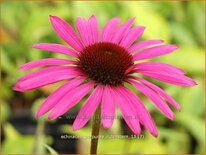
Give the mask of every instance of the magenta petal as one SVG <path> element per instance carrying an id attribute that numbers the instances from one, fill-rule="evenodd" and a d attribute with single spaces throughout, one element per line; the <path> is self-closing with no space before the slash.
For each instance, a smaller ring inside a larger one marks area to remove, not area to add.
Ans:
<path id="1" fill-rule="evenodd" d="M 138 27 L 131 28 L 127 35 L 121 40 L 120 45 L 125 48 L 127 48 L 125 49 L 129 48 L 132 43 L 141 37 L 144 31 L 145 27 L 141 26 L 136 26 Z"/>
<path id="2" fill-rule="evenodd" d="M 187 86 L 193 86 L 198 84 L 195 81 L 188 77 L 183 75 L 171 73 L 162 72 L 154 71 L 155 72 L 149 71 L 145 71 L 139 70 L 138 72 L 146 76 L 148 76 L 159 80 L 162 81 L 176 85 Z"/>
<path id="3" fill-rule="evenodd" d="M 89 26 L 91 31 L 91 39 L 92 37 L 91 43 L 93 43 L 93 44 L 97 42 L 98 42 L 98 36 L 99 38 L 98 33 L 98 22 L 95 16 L 94 15 L 90 17 L 88 21 Z"/>
<path id="4" fill-rule="evenodd" d="M 32 90 L 49 84 L 57 82 L 63 80 L 75 77 L 81 75 L 81 73 L 77 71 L 76 71 L 74 67 L 60 66 L 56 66 L 58 67 L 50 67 L 39 70 L 28 74 L 19 79 L 13 89 L 17 91 L 23 91 L 21 92 Z"/>
<path id="5" fill-rule="evenodd" d="M 81 17 L 77 18 L 76 23 L 77 28 L 80 35 L 83 43 L 85 47 L 86 46 L 96 43 L 97 41 L 98 43 L 98 24 L 97 20 L 95 16 L 91 16 L 88 21 L 87 21 Z"/>
<path id="6" fill-rule="evenodd" d="M 115 98 L 113 97 L 111 87 L 108 85 L 106 85 L 102 98 L 101 113 L 101 120 L 104 128 L 110 128 L 112 126 L 114 119 L 115 115 L 115 111 L 116 107 Z"/>
<path id="7" fill-rule="evenodd" d="M 55 106 L 51 112 L 48 117 L 50 119 L 54 119 L 62 115 L 68 111 L 81 100 L 82 100 L 82 98 L 86 95 L 87 95 L 94 85 L 94 82 L 90 82 L 85 84 L 84 84 L 78 87 L 77 87 L 74 89 L 65 94 L 63 97 Z"/>
<path id="8" fill-rule="evenodd" d="M 112 40 L 110 39 L 112 39 L 114 35 L 119 22 L 120 22 L 120 19 L 115 17 L 116 18 L 113 18 L 110 20 L 108 22 L 103 28 L 102 32 L 101 41 L 105 42 L 103 41 L 108 42 Z"/>
<path id="9" fill-rule="evenodd" d="M 78 17 L 76 21 L 76 26 L 79 33 L 81 37 L 82 41 L 85 47 L 86 46 L 91 44 L 92 35 L 91 37 L 91 31 L 89 30 L 89 26 L 87 21 L 81 17 Z"/>
<path id="10" fill-rule="evenodd" d="M 130 102 L 128 102 L 128 100 L 125 96 L 120 90 L 119 88 L 113 88 L 112 91 L 113 89 L 113 94 L 116 99 L 118 102 L 119 107 L 125 121 L 130 128 L 134 133 L 138 135 L 141 134 L 141 130 L 138 118 L 138 116 L 134 108 Z"/>
<path id="11" fill-rule="evenodd" d="M 161 40 L 145 40 L 143 41 L 142 41 L 132 45 L 128 50 L 130 53 L 141 49 L 146 47 L 149 46 L 159 44 L 164 42 Z"/>
<path id="12" fill-rule="evenodd" d="M 72 47 L 76 50 L 78 51 L 82 51 L 83 47 L 82 43 L 81 42 L 75 32 L 73 28 L 65 21 L 56 16 L 50 16 L 50 19 L 53 27 L 57 34 L 66 42 Z"/>
<path id="13" fill-rule="evenodd" d="M 123 24 L 119 27 L 115 33 L 114 37 L 112 38 L 111 42 L 118 44 L 119 44 L 119 43 L 124 36 L 128 33 L 131 27 L 134 22 L 135 18 L 132 18 L 128 20 Z"/>
<path id="14" fill-rule="evenodd" d="M 75 57 L 79 56 L 76 54 L 78 53 L 73 50 L 65 46 L 60 44 L 48 43 L 40 43 L 38 44 L 34 44 L 32 47 L 37 49 L 44 50 L 52 52 L 62 53 L 61 54 L 72 56 Z"/>
<path id="15" fill-rule="evenodd" d="M 94 90 L 93 92 L 87 100 L 81 109 L 76 118 L 73 124 L 73 130 L 77 130 L 83 127 L 88 121 L 94 113 L 96 110 L 101 100 L 103 92 L 103 87 L 100 83 Z"/>
<path id="16" fill-rule="evenodd" d="M 145 49 L 137 53 L 133 56 L 133 58 L 135 61 L 145 59 L 147 59 L 163 55 L 170 53 L 177 49 L 178 47 L 174 45 L 159 45 L 161 46 L 157 46 Z"/>
<path id="17" fill-rule="evenodd" d="M 152 89 L 161 96 L 172 105 L 177 109 L 178 109 L 179 112 L 181 109 L 179 104 L 170 96 L 163 90 L 159 87 L 155 85 L 148 81 L 138 77 L 134 77 L 135 79 L 143 83 Z"/>
<path id="18" fill-rule="evenodd" d="M 78 72 L 76 67 L 72 66 L 51 66 L 53 67 L 48 67 L 32 72 L 26 75 L 25 75 L 18 80 L 19 81 L 21 81 L 32 78 L 36 76 L 38 76 L 42 74 L 47 74 L 47 72 L 51 72 L 61 70 L 68 70 L 72 72 L 74 72 L 72 71 Z"/>
<path id="19" fill-rule="evenodd" d="M 158 136 L 158 132 L 154 122 L 153 121 L 149 113 L 142 102 L 138 97 L 138 96 L 133 93 L 125 87 L 123 86 L 120 87 L 120 88 L 123 93 L 123 95 L 125 95 L 133 107 L 133 108 L 136 112 L 138 116 L 139 120 L 144 127 L 154 136 L 156 137 Z"/>
<path id="20" fill-rule="evenodd" d="M 46 99 L 42 105 L 40 107 L 36 115 L 37 118 L 41 117 L 43 115 L 50 110 L 57 104 L 60 99 L 62 99 L 65 94 L 73 89 L 83 82 L 86 78 L 87 77 L 78 77 L 78 78 L 71 80 L 62 86 L 61 86 L 48 97 Z"/>
<path id="21" fill-rule="evenodd" d="M 19 67 L 21 68 L 18 69 L 23 70 L 28 70 L 39 67 L 45 66 L 60 65 L 64 65 L 75 64 L 76 62 L 77 61 L 63 59 L 55 58 L 45 58 L 47 59 L 42 59 L 29 62 Z"/>
<path id="22" fill-rule="evenodd" d="M 174 119 L 174 114 L 173 112 L 165 102 L 151 89 L 135 81 L 129 80 L 128 81 L 129 83 L 135 87 L 151 100 L 160 111 L 167 117 L 172 120 Z"/>
<path id="23" fill-rule="evenodd" d="M 137 69 L 137 71 L 141 70 L 142 71 L 153 71 L 170 73 L 177 74 L 186 74 L 184 73 L 186 72 L 181 69 L 176 67 L 169 64 L 164 63 L 160 62 L 140 62 L 142 63 L 135 64 L 135 65 Z"/>

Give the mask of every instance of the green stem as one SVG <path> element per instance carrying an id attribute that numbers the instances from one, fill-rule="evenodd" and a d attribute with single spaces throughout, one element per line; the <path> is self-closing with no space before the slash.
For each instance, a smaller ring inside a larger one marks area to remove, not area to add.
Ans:
<path id="1" fill-rule="evenodd" d="M 43 121 L 42 120 L 38 120 L 40 121 L 38 122 L 36 132 L 34 138 L 35 136 L 34 144 L 32 150 L 32 154 L 38 154 L 39 152 L 39 148 L 43 147 L 41 146 L 42 144 L 41 140 L 44 133 L 44 125 L 45 125 Z"/>
<path id="2" fill-rule="evenodd" d="M 99 133 L 101 121 L 101 110 L 100 106 L 101 108 L 100 104 L 96 111 L 93 118 L 92 128 L 91 141 L 90 154 L 97 154 L 97 149 L 98 143 Z"/>

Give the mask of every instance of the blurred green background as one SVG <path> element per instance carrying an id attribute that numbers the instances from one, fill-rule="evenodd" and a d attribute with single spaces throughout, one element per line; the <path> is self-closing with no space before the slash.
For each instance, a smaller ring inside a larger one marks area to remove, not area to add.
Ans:
<path id="1" fill-rule="evenodd" d="M 13 92 L 12 87 L 18 78 L 28 72 L 19 71 L 18 67 L 24 63 L 33 60 L 49 57 L 63 57 L 62 55 L 36 50 L 31 48 L 32 44 L 43 42 L 53 42 L 65 44 L 55 33 L 52 28 L 49 19 L 49 15 L 56 15 L 66 20 L 74 27 L 76 17 L 81 16 L 88 18 L 92 14 L 96 15 L 99 21 L 100 29 L 111 18 L 118 15 L 123 21 L 131 17 L 136 17 L 136 21 L 135 25 L 143 25 L 147 27 L 142 39 L 162 39 L 167 43 L 176 44 L 181 47 L 178 51 L 168 55 L 154 59 L 152 61 L 160 61 L 170 63 L 186 70 L 188 76 L 196 80 L 199 85 L 194 87 L 180 87 L 171 85 L 156 81 L 153 82 L 164 88 L 167 92 L 179 102 L 182 108 L 180 113 L 174 109 L 176 117 L 173 123 L 166 118 L 143 96 L 138 92 L 136 92 L 141 98 L 149 110 L 159 130 L 159 137 L 155 138 L 143 131 L 144 138 L 140 139 L 99 139 L 98 153 L 143 153 L 147 154 L 164 153 L 205 153 L 205 106 L 204 93 L 205 85 L 204 81 L 205 61 L 205 13 L 204 2 L 187 1 L 165 2 L 151 2 L 147 1 L 141 2 L 99 2 L 95 1 L 91 2 L 85 2 L 79 1 L 75 2 L 53 1 L 49 1 L 42 2 L 28 1 L 23 2 L 19 1 L 1 2 L 2 39 L 1 58 L 2 95 L 1 114 L 2 121 L 1 132 L 2 148 L 1 153 L 6 154 L 13 153 L 17 154 L 42 153 L 89 153 L 90 139 L 62 139 L 61 135 L 67 134 L 72 135 L 88 136 L 91 132 L 91 125 L 89 124 L 78 132 L 72 132 L 71 127 L 73 120 L 63 118 L 53 121 L 48 121 L 46 117 L 36 120 L 34 116 L 37 109 L 44 99 L 49 94 L 55 89 L 57 85 L 45 87 L 38 90 L 25 93 Z M 101 135 L 132 135 L 122 120 L 116 119 L 113 127 L 109 130 L 101 130 Z M 82 103 L 81 103 L 74 108 L 68 113 L 76 115 Z"/>

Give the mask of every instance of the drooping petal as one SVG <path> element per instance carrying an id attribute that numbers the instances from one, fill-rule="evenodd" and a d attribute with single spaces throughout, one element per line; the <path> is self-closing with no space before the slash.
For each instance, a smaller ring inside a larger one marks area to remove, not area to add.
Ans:
<path id="1" fill-rule="evenodd" d="M 163 90 L 159 87 L 155 85 L 150 82 L 139 77 L 134 77 L 135 79 L 143 83 L 152 89 L 161 96 L 172 105 L 179 111 L 181 110 L 180 105 L 170 96 Z"/>
<path id="2" fill-rule="evenodd" d="M 186 72 L 181 69 L 176 67 L 169 64 L 164 63 L 160 62 L 140 62 L 142 63 L 135 64 L 135 65 L 137 69 L 137 71 L 141 70 L 142 71 L 151 71 L 164 72 L 168 73 L 181 74 L 186 74 L 184 73 Z"/>
<path id="3" fill-rule="evenodd" d="M 98 22 L 95 16 L 93 15 L 89 18 L 88 22 L 91 32 L 91 43 L 93 43 L 94 45 L 94 43 L 98 42 L 99 38 L 98 29 Z"/>
<path id="4" fill-rule="evenodd" d="M 122 40 L 121 39 L 120 45 L 125 48 L 128 49 L 132 43 L 141 37 L 144 31 L 145 27 L 141 26 L 137 26 L 135 27 L 130 29 L 130 30 Z"/>
<path id="5" fill-rule="evenodd" d="M 76 118 L 73 124 L 73 130 L 77 130 L 83 127 L 88 121 L 94 113 L 96 110 L 98 106 L 101 101 L 103 92 L 103 87 L 100 83 L 94 90 L 93 92 L 87 100 L 86 102 L 81 109 Z"/>
<path id="6" fill-rule="evenodd" d="M 163 55 L 170 53 L 177 49 L 178 47 L 174 45 L 159 45 L 161 46 L 157 46 L 145 49 L 137 53 L 133 56 L 133 58 L 135 61 L 140 60 L 147 59 Z"/>
<path id="7" fill-rule="evenodd" d="M 57 82 L 63 80 L 75 77 L 80 75 L 82 74 L 74 69 L 76 68 L 69 66 L 58 66 L 56 67 L 50 67 L 39 70 L 28 74 L 19 79 L 13 89 L 17 91 L 23 91 L 21 92 L 32 90 L 49 84 Z"/>
<path id="8" fill-rule="evenodd" d="M 118 102 L 119 107 L 125 121 L 130 128 L 134 133 L 138 135 L 141 134 L 141 130 L 139 122 L 137 113 L 136 112 L 130 102 L 128 102 L 128 100 L 121 91 L 117 88 L 118 89 L 113 88 L 112 91 L 114 96 Z"/>
<path id="9" fill-rule="evenodd" d="M 144 48 L 148 46 L 159 44 L 163 43 L 163 40 L 145 40 L 143 41 L 142 41 L 132 45 L 128 50 L 130 53 L 138 50 Z"/>
<path id="10" fill-rule="evenodd" d="M 47 59 L 42 59 L 29 62 L 19 67 L 21 68 L 18 69 L 23 70 L 28 70 L 39 67 L 45 66 L 60 65 L 64 65 L 75 64 L 76 62 L 77 61 L 63 59 L 55 58 L 45 58 Z"/>
<path id="11" fill-rule="evenodd" d="M 174 114 L 173 112 L 165 102 L 151 89 L 137 82 L 132 80 L 128 80 L 129 83 L 135 87 L 151 100 L 160 111 L 167 117 L 172 120 L 174 119 Z"/>
<path id="12" fill-rule="evenodd" d="M 135 18 L 132 18 L 128 20 L 123 24 L 119 27 L 115 33 L 114 37 L 112 38 L 111 42 L 118 44 L 119 44 L 119 43 L 123 37 L 127 34 L 131 27 L 134 22 Z"/>
<path id="13" fill-rule="evenodd" d="M 123 95 L 125 95 L 133 107 L 133 108 L 136 112 L 138 116 L 139 120 L 144 127 L 154 136 L 156 137 L 158 136 L 158 132 L 155 124 L 149 113 L 142 102 L 138 97 L 138 96 L 133 93 L 125 87 L 123 86 L 121 86 L 120 89 L 123 93 Z"/>
<path id="14" fill-rule="evenodd" d="M 73 50 L 65 46 L 60 44 L 50 43 L 40 43 L 38 44 L 34 44 L 32 47 L 37 49 L 44 50 L 52 52 L 55 52 L 70 56 L 77 57 L 78 55 L 76 54 L 78 53 Z"/>
<path id="15" fill-rule="evenodd" d="M 71 80 L 62 86 L 61 86 L 56 90 L 48 97 L 46 99 L 40 107 L 36 115 L 37 118 L 41 117 L 43 115 L 53 108 L 58 102 L 59 100 L 63 98 L 65 94 L 73 89 L 82 83 L 86 78 L 87 77 L 79 77 L 77 78 L 76 78 L 72 80 Z"/>
<path id="16" fill-rule="evenodd" d="M 90 82 L 79 86 L 65 94 L 63 98 L 58 102 L 52 110 L 48 117 L 50 119 L 54 119 L 62 115 L 72 108 L 75 105 L 86 95 L 87 95 L 94 85 L 94 82 Z"/>
<path id="17" fill-rule="evenodd" d="M 91 44 L 91 36 L 92 38 L 91 33 L 90 29 L 89 31 L 89 26 L 87 21 L 81 17 L 78 17 L 76 21 L 76 26 L 79 33 L 81 37 L 82 41 L 84 45 L 85 46 L 86 46 L 90 44 Z"/>
<path id="18" fill-rule="evenodd" d="M 83 46 L 80 40 L 72 27 L 65 21 L 56 16 L 51 16 L 50 14 L 50 20 L 53 27 L 57 34 L 66 42 L 73 48 L 78 51 L 82 51 L 83 47 Z"/>
<path id="19" fill-rule="evenodd" d="M 110 42 L 114 35 L 117 27 L 120 21 L 120 18 L 114 17 L 116 18 L 113 18 L 110 20 L 108 22 L 103 28 L 101 37 L 101 41 Z"/>
<path id="20" fill-rule="evenodd" d="M 78 71 L 76 67 L 72 66 L 51 66 L 53 67 L 48 67 L 35 71 L 23 76 L 24 77 L 22 77 L 17 81 L 21 81 L 32 78 L 32 77 L 39 76 L 41 74 L 47 74 L 47 72 L 51 72 L 55 70 L 62 70 L 66 69 L 64 70 Z"/>
<path id="21" fill-rule="evenodd" d="M 115 103 L 116 101 L 112 94 L 111 87 L 108 85 L 106 85 L 104 91 L 102 98 L 101 111 L 101 120 L 104 128 L 110 128 L 112 126 L 114 119 L 115 115 L 116 103 Z"/>
<path id="22" fill-rule="evenodd" d="M 162 81 L 176 85 L 185 86 L 193 86 L 198 84 L 195 81 L 188 77 L 183 75 L 170 73 L 163 72 L 159 71 L 158 73 L 158 71 L 154 72 L 150 71 L 143 71 L 139 70 L 138 72 L 146 76 L 148 76 L 159 80 Z"/>

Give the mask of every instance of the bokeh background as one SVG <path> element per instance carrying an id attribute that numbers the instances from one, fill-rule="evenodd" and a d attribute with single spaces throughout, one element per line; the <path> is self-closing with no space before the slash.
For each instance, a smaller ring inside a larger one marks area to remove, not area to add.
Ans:
<path id="1" fill-rule="evenodd" d="M 197 81 L 198 86 L 192 87 L 179 87 L 152 80 L 156 84 L 162 87 L 173 97 L 179 102 L 182 108 L 182 112 L 178 112 L 174 109 L 176 117 L 173 123 L 163 116 L 152 104 L 149 100 L 137 91 L 136 92 L 141 98 L 150 112 L 159 130 L 159 137 L 155 138 L 143 131 L 144 138 L 99 139 L 98 153 L 143 153 L 147 154 L 164 153 L 205 153 L 205 104 L 204 95 L 205 85 L 204 81 L 205 61 L 205 10 L 203 1 L 151 2 L 147 1 L 141 2 L 99 2 L 95 1 L 91 2 L 74 1 L 70 2 L 48 0 L 44 2 L 32 1 L 10 1 L 1 3 L 2 40 L 1 57 L 2 98 L 1 111 L 1 138 L 2 146 L 1 153 L 6 154 L 13 153 L 17 154 L 44 153 L 89 153 L 90 139 L 64 139 L 60 137 L 66 134 L 70 135 L 89 136 L 91 133 L 91 123 L 79 131 L 75 132 L 71 131 L 71 126 L 73 119 L 62 117 L 54 121 L 48 121 L 46 117 L 36 120 L 34 116 L 37 109 L 43 101 L 58 85 L 58 84 L 41 88 L 41 89 L 25 93 L 13 92 L 12 87 L 20 76 L 24 75 L 28 72 L 19 71 L 18 67 L 28 61 L 51 57 L 64 57 L 59 54 L 36 50 L 31 48 L 32 44 L 43 42 L 52 42 L 65 44 L 55 33 L 52 28 L 49 19 L 49 15 L 56 15 L 66 20 L 74 27 L 76 17 L 81 16 L 88 18 L 92 14 L 96 15 L 99 21 L 100 28 L 111 18 L 118 15 L 123 21 L 131 17 L 136 17 L 135 25 L 146 25 L 146 30 L 141 40 L 148 39 L 160 39 L 165 40 L 165 43 L 177 44 L 181 47 L 177 52 L 154 59 L 151 61 L 160 61 L 172 64 L 184 69 L 188 75 Z M 116 119 L 113 127 L 109 130 L 105 130 L 101 129 L 101 135 L 126 135 L 132 138 L 132 134 L 122 119 Z M 83 101 L 75 107 L 67 114 L 76 115 L 83 102 Z"/>

